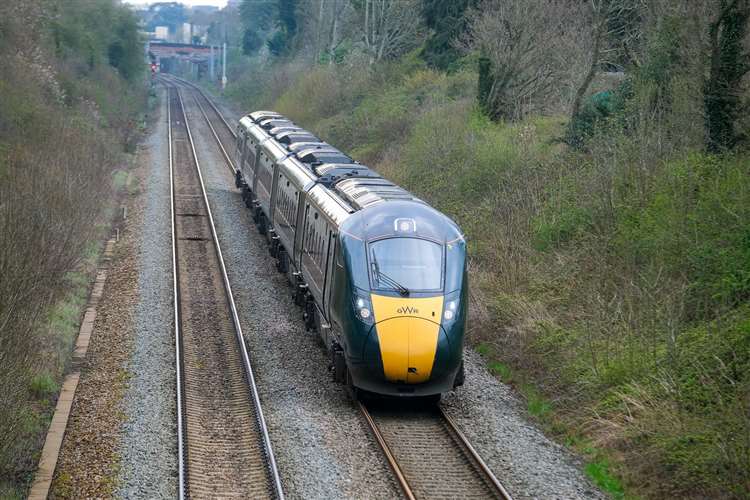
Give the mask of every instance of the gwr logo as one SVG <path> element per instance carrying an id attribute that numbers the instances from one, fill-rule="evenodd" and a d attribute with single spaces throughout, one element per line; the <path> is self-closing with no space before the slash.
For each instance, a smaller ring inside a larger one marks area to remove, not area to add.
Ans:
<path id="1" fill-rule="evenodd" d="M 397 309 L 398 314 L 418 314 L 419 312 L 417 308 L 415 307 L 408 306 L 404 306 Z"/>

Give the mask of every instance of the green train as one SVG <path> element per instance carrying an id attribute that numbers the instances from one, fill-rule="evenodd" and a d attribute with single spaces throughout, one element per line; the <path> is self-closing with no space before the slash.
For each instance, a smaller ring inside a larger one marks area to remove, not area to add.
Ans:
<path id="1" fill-rule="evenodd" d="M 464 383 L 463 348 L 467 309 L 466 241 L 458 226 L 448 217 L 279 114 L 259 110 L 242 118 L 237 129 L 236 182 L 261 234 L 266 236 L 278 270 L 288 275 L 296 302 L 302 307 L 306 328 L 318 332 L 330 356 L 334 379 L 346 383 L 355 394 L 360 391 L 391 396 L 437 396 Z"/>

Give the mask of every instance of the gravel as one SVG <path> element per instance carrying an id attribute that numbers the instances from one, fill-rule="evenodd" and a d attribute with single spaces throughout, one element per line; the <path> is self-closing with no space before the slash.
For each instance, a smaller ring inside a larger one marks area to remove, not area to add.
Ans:
<path id="1" fill-rule="evenodd" d="M 521 402 L 509 386 L 501 383 L 488 371 L 482 358 L 470 348 L 464 354 L 466 373 L 465 386 L 444 396 L 441 404 L 446 413 L 453 418 L 480 455 L 515 499 L 536 498 L 607 498 L 589 483 L 580 470 L 582 464 L 565 449 L 548 438 L 524 417 L 525 411 Z"/>
<path id="2" fill-rule="evenodd" d="M 162 91 L 159 116 L 146 143 L 141 152 L 146 171 L 143 183 L 143 217 L 136 224 L 140 240 L 138 246 L 138 298 L 133 317 L 134 332 L 133 349 L 126 369 L 131 375 L 123 403 L 125 419 L 120 450 L 121 462 L 116 495 L 123 498 L 176 498 L 177 486 L 175 403 L 175 383 L 172 294 L 170 202 L 165 95 Z"/>
<path id="3" fill-rule="evenodd" d="M 97 312 L 87 356 L 81 367 L 81 374 L 57 463 L 49 498 L 102 498 L 111 496 L 117 468 L 123 393 L 126 385 L 126 377 L 123 367 L 128 357 L 132 338 L 132 309 L 137 297 L 135 284 L 136 278 L 134 248 L 135 235 L 126 229 L 115 249 L 115 255 L 110 265 L 102 296 L 96 308 Z"/>
<path id="4" fill-rule="evenodd" d="M 257 232 L 237 190 L 233 186 L 233 178 L 192 98 L 184 98 L 211 205 L 241 322 L 259 386 L 259 392 L 285 491 L 289 498 L 393 498 L 401 495 L 380 452 L 342 386 L 334 383 L 328 371 L 328 360 L 317 338 L 304 330 L 300 310 L 292 301 L 286 279 L 276 271 L 264 240 Z"/>
<path id="5" fill-rule="evenodd" d="M 232 176 L 191 99 L 186 99 L 193 133 L 236 301 L 259 383 L 261 397 L 285 489 L 291 498 L 327 498 L 336 497 L 369 498 L 395 497 L 400 495 L 378 448 L 342 387 L 332 382 L 327 371 L 328 361 L 318 340 L 304 331 L 300 311 L 292 302 L 286 279 L 276 272 L 264 238 L 259 236 L 233 182 Z M 480 454 L 515 498 L 605 498 L 582 474 L 580 461 L 561 446 L 551 441 L 529 421 L 522 403 L 509 386 L 503 384 L 488 372 L 481 357 L 468 348 L 465 354 L 466 384 L 456 392 L 444 395 L 443 408 L 454 418 Z"/>

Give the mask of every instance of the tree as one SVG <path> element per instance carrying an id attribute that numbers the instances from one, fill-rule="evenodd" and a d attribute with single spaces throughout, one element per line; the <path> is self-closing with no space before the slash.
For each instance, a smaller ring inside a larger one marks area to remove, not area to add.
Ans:
<path id="1" fill-rule="evenodd" d="M 248 56 L 256 53 L 263 45 L 267 38 L 268 34 L 274 23 L 277 16 L 277 3 L 273 0 L 244 0 L 240 6 L 240 17 L 244 27 L 243 42 L 243 52 Z"/>
<path id="2" fill-rule="evenodd" d="M 580 8 L 566 0 L 487 0 L 471 11 L 468 31 L 460 40 L 461 47 L 468 52 L 479 52 L 479 103 L 486 114 L 493 120 L 516 120 L 533 111 L 541 111 L 548 107 L 563 69 L 569 66 L 580 49 L 577 44 L 582 18 Z"/>
<path id="3" fill-rule="evenodd" d="M 245 30 L 243 37 L 243 50 L 247 56 L 257 52 L 262 46 L 263 40 L 272 54 L 276 56 L 280 56 L 288 54 L 292 47 L 297 31 L 297 0 L 244 0 L 240 7 L 240 14 Z"/>
<path id="4" fill-rule="evenodd" d="M 277 29 L 272 38 L 267 41 L 267 44 L 271 53 L 276 56 L 280 56 L 287 55 L 291 50 L 297 31 L 296 11 L 297 5 L 297 0 L 278 0 L 277 10 L 278 9 L 276 25 Z"/>
<path id="5" fill-rule="evenodd" d="M 421 56 L 430 66 L 443 70 L 447 69 L 460 57 L 460 53 L 453 42 L 466 30 L 467 22 L 466 14 L 468 6 L 477 4 L 476 0 L 421 0 L 421 14 L 425 24 L 431 31 L 424 45 Z"/>
<path id="6" fill-rule="evenodd" d="M 362 20 L 364 47 L 370 58 L 371 63 L 400 56 L 417 45 L 421 28 L 419 13 L 419 5 L 416 0 L 364 0 L 358 4 Z"/>
<path id="7" fill-rule="evenodd" d="M 618 62 L 628 60 L 633 63 L 638 64 L 632 48 L 640 39 L 639 0 L 589 0 L 586 4 L 590 29 L 589 40 L 589 62 L 588 70 L 577 90 L 571 109 L 571 123 L 575 121 L 579 113 L 583 99 L 597 74 L 605 65 L 619 66 Z"/>
<path id="8" fill-rule="evenodd" d="M 174 34 L 188 19 L 184 5 L 178 2 L 161 2 L 150 5 L 149 10 L 152 15 L 151 21 L 147 24 L 148 31 L 154 31 L 155 26 L 167 26 L 170 33 Z"/>
<path id="9" fill-rule="evenodd" d="M 116 19 L 116 25 L 114 29 L 115 39 L 110 44 L 108 49 L 109 63 L 118 70 L 125 79 L 131 80 L 139 74 L 143 66 L 143 48 L 138 35 L 138 23 L 133 13 L 125 8 L 121 8 Z"/>
<path id="10" fill-rule="evenodd" d="M 705 84 L 704 97 L 705 116 L 707 135 L 707 146 L 709 151 L 718 152 L 734 147 L 740 139 L 735 129 L 735 122 L 740 113 L 740 98 L 743 79 L 750 69 L 750 56 L 744 45 L 750 13 L 750 0 L 720 0 L 718 14 L 709 27 L 710 47 L 710 73 Z"/>
<path id="11" fill-rule="evenodd" d="M 352 18 L 355 12 L 350 0 L 303 0 L 300 6 L 300 17 L 306 20 L 300 28 L 301 47 L 307 50 L 307 55 L 314 61 L 325 61 L 331 64 L 341 59 L 342 53 L 341 46 L 351 39 L 353 25 Z"/>

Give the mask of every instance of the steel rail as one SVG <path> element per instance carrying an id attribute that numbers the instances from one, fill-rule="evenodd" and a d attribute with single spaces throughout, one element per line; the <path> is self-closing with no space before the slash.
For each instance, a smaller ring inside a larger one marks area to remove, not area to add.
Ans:
<path id="1" fill-rule="evenodd" d="M 234 139 L 237 139 L 237 134 L 219 109 L 214 103 L 206 94 L 202 88 L 190 81 L 175 75 L 169 75 L 167 78 L 173 82 L 185 86 L 191 87 L 199 93 L 208 103 L 222 122 Z"/>
<path id="2" fill-rule="evenodd" d="M 189 121 L 179 89 L 167 78 L 163 78 L 169 97 L 170 87 L 165 84 L 172 85 L 171 89 L 176 93 L 184 118 L 184 123 L 197 174 L 217 259 L 220 267 L 227 303 L 230 309 L 237 340 L 240 350 L 247 383 L 252 401 L 255 407 L 257 423 L 262 439 L 262 443 L 274 494 L 279 500 L 284 500 L 284 493 L 260 401 L 255 380 L 240 323 L 233 295 L 208 199 L 195 145 L 189 125 Z M 171 198 L 173 253 L 175 305 L 175 324 L 179 386 L 178 395 L 178 438 L 180 499 L 184 499 L 186 495 L 187 473 L 184 457 L 186 448 L 183 432 L 184 424 L 180 374 L 182 367 L 180 350 L 179 317 L 179 285 L 177 271 L 177 249 L 176 244 L 174 200 L 174 167 L 171 130 L 172 126 L 171 112 L 168 105 L 169 135 L 169 153 Z"/>
<path id="3" fill-rule="evenodd" d="M 399 484 L 406 497 L 410 500 L 417 500 L 400 466 L 377 425 L 367 409 L 361 401 L 357 401 L 358 406 L 383 452 L 390 467 L 394 473 Z"/>
<path id="4" fill-rule="evenodd" d="M 169 160 L 170 196 L 171 224 L 171 235 L 173 278 L 175 349 L 176 392 L 178 457 L 178 495 L 180 500 L 185 498 L 186 471 L 185 464 L 185 432 L 183 414 L 182 359 L 181 351 L 179 286 L 178 273 L 176 235 L 176 225 L 173 152 L 172 145 L 172 125 L 170 99 L 170 88 L 166 87 L 167 91 L 168 150 Z"/>
<path id="5" fill-rule="evenodd" d="M 195 93 L 193 95 L 195 102 L 200 110 L 214 137 L 225 159 L 233 174 L 236 174 L 237 169 L 236 168 L 233 161 L 232 161 L 216 131 L 206 113 L 203 107 L 195 96 Z"/>
<path id="6" fill-rule="evenodd" d="M 499 481 L 452 419 L 439 407 L 437 413 L 451 436 L 454 443 L 465 452 L 470 461 L 474 463 L 476 471 L 486 483 L 494 492 L 497 497 L 506 500 L 512 500 L 512 496 Z M 413 500 L 417 497 L 394 453 L 391 449 L 376 422 L 364 403 L 357 401 L 357 405 L 385 456 L 389 466 L 395 474 L 397 481 L 407 499 Z"/>
<path id="7" fill-rule="evenodd" d="M 477 465 L 483 474 L 485 479 L 490 482 L 499 493 L 502 498 L 506 500 L 512 500 L 511 495 L 500 482 L 465 436 L 460 430 L 453 419 L 440 408 L 438 409 L 441 416 L 448 425 L 449 429 L 453 432 L 458 439 L 460 443 L 466 450 Z"/>
<path id="8" fill-rule="evenodd" d="M 195 90 L 199 92 L 201 95 L 209 104 L 222 121 L 232 136 L 236 139 L 237 135 L 233 128 L 229 124 L 217 107 L 213 102 L 200 87 L 193 83 L 183 78 L 172 75 L 170 75 L 170 79 L 171 78 L 184 85 L 190 86 Z"/>

